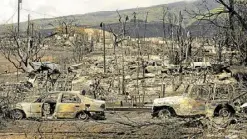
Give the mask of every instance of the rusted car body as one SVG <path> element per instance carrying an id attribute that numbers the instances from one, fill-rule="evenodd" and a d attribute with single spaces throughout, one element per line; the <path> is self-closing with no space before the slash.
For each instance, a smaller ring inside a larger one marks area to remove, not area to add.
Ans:
<path id="1" fill-rule="evenodd" d="M 29 118 L 54 118 L 52 119 L 61 118 L 76 118 L 85 120 L 86 119 L 94 113 L 94 114 L 98 114 L 102 116 L 104 116 L 105 105 L 105 101 L 98 100 L 92 99 L 83 95 L 79 92 L 75 91 L 68 91 L 64 92 L 55 92 L 49 93 L 34 100 L 30 102 L 25 102 L 17 103 L 13 108 L 11 112 L 11 116 L 16 119 Z"/>
<path id="2" fill-rule="evenodd" d="M 152 112 L 152 116 L 157 117 L 167 118 L 173 116 L 189 116 L 204 115 L 208 117 L 219 116 L 228 117 L 232 115 L 236 112 L 234 108 L 234 102 L 231 101 L 233 96 L 234 96 L 234 90 L 232 86 L 230 85 L 222 85 L 218 86 L 214 84 L 215 85 L 196 86 L 190 87 L 188 93 L 178 96 L 168 97 L 155 99 L 153 103 Z"/>

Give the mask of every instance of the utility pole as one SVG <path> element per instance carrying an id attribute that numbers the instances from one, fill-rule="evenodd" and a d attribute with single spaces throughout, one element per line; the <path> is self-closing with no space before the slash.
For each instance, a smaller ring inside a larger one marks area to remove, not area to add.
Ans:
<path id="1" fill-rule="evenodd" d="M 28 37 L 30 34 L 30 14 L 28 14 L 28 22 L 27 33 Z"/>
<path id="2" fill-rule="evenodd" d="M 19 38 L 20 34 L 19 36 L 20 30 L 20 6 L 22 2 L 22 0 L 18 0 L 18 21 L 17 26 L 18 24 L 17 31 L 17 38 Z M 19 80 L 19 72 L 18 74 L 19 70 L 18 68 L 19 68 L 18 66 L 17 71 L 17 83 Z"/>
<path id="3" fill-rule="evenodd" d="M 34 23 L 31 23 L 31 36 L 33 39 L 34 31 Z"/>
<path id="4" fill-rule="evenodd" d="M 18 0 L 18 27 L 17 32 L 19 37 L 20 27 L 20 6 L 22 2 L 22 0 Z"/>
<path id="5" fill-rule="evenodd" d="M 104 44 L 104 73 L 106 73 L 106 56 L 105 43 L 105 24 L 103 24 L 103 30 Z"/>
<path id="6" fill-rule="evenodd" d="M 30 41 L 31 41 L 30 36 L 30 14 L 28 14 L 28 22 L 27 35 L 28 43 L 28 47 L 27 51 L 28 57 L 30 54 L 30 44 L 31 46 Z"/>
<path id="7" fill-rule="evenodd" d="M 105 43 L 105 24 L 102 22 L 100 25 L 101 29 L 102 27 L 103 35 L 103 47 L 104 55 L 103 53 L 104 57 L 103 55 L 104 59 L 103 57 L 104 61 L 104 73 L 106 73 L 106 56 Z"/>

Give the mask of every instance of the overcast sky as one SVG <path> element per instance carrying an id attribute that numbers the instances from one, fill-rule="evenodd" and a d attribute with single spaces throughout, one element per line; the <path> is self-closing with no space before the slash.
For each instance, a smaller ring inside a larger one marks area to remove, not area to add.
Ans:
<path id="1" fill-rule="evenodd" d="M 130 8 L 142 7 L 146 7 L 154 5 L 172 3 L 170 2 L 184 1 L 182 0 L 22 0 L 21 21 L 25 21 L 27 20 L 27 16 L 30 12 L 32 20 L 33 19 L 40 18 L 50 18 L 54 16 L 60 16 L 78 14 L 82 14 L 91 12 L 102 11 L 108 11 L 125 9 Z M 16 22 L 17 20 L 17 1 L 19 0 L 1 0 L 0 9 L 0 24 L 11 23 Z M 188 1 L 192 1 L 190 0 L 185 0 Z"/>

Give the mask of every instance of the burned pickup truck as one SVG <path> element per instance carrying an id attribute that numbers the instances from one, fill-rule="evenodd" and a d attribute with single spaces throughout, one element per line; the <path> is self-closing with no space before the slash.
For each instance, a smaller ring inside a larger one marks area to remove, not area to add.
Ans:
<path id="1" fill-rule="evenodd" d="M 152 116 L 154 117 L 165 118 L 169 118 L 173 116 L 190 116 L 203 115 L 209 117 L 219 116 L 222 117 L 229 117 L 235 114 L 238 110 L 236 105 L 240 107 L 243 103 L 243 101 L 241 105 L 241 102 L 237 102 L 236 94 L 233 86 L 228 84 L 209 84 L 205 85 L 197 85 L 190 87 L 187 88 L 187 92 L 180 96 L 167 97 L 163 98 L 159 98 L 154 100 L 152 108 Z"/>
<path id="2" fill-rule="evenodd" d="M 17 119 L 19 120 L 25 118 L 44 118 L 53 119 L 76 118 L 82 120 L 87 120 L 90 116 L 95 115 L 102 117 L 104 117 L 105 103 L 105 101 L 98 100 L 92 99 L 81 94 L 81 92 L 73 91 L 68 91 L 64 92 L 51 92 L 32 100 L 32 99 L 25 102 L 18 103 L 12 107 L 12 109 L 10 113 L 10 115 L 13 119 Z"/>

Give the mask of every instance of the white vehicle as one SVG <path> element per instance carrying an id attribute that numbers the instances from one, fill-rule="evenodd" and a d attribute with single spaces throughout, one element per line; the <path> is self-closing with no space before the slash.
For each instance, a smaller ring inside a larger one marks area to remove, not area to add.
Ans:
<path id="1" fill-rule="evenodd" d="M 190 66 L 192 68 L 210 68 L 213 66 L 209 63 L 211 62 L 192 62 Z"/>
<path id="2" fill-rule="evenodd" d="M 244 103 L 241 107 L 241 108 L 243 111 L 243 112 L 247 114 L 247 103 Z"/>

